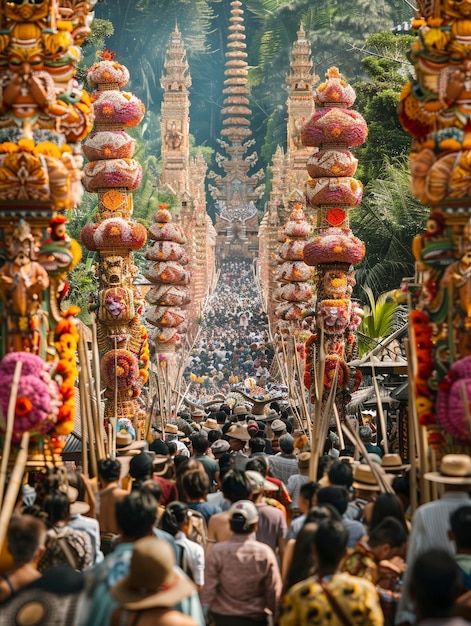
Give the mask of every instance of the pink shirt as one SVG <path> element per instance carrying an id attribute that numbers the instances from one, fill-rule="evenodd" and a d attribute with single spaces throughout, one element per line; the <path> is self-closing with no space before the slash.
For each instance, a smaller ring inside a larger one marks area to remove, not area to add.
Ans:
<path id="1" fill-rule="evenodd" d="M 209 605 L 211 612 L 221 615 L 242 616 L 261 620 L 266 614 L 266 610 L 271 611 L 276 616 L 282 589 L 282 582 L 274 551 L 266 545 L 256 540 L 254 534 L 247 535 L 233 534 L 231 539 L 214 545 L 208 555 L 205 568 L 205 585 L 201 593 L 201 600 L 203 605 Z"/>

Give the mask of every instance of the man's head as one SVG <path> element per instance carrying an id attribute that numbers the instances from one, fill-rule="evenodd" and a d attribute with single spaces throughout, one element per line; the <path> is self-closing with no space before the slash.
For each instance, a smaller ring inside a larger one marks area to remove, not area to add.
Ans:
<path id="1" fill-rule="evenodd" d="M 70 513 L 70 503 L 68 495 L 62 491 L 54 491 L 46 496 L 44 500 L 43 509 L 47 515 L 48 521 L 51 525 L 55 524 L 60 521 L 68 521 Z"/>
<path id="2" fill-rule="evenodd" d="M 191 418 L 195 423 L 199 424 L 206 418 L 206 414 L 203 408 L 194 408 L 191 412 Z"/>
<path id="3" fill-rule="evenodd" d="M 152 456 L 147 453 L 148 452 L 143 451 L 131 459 L 129 467 L 129 472 L 132 478 L 139 481 L 145 480 L 152 477 L 153 469 Z"/>
<path id="4" fill-rule="evenodd" d="M 399 554 L 404 547 L 407 537 L 405 529 L 399 520 L 393 517 L 386 517 L 383 521 L 376 526 L 370 533 L 368 541 L 369 546 L 374 554 L 378 563 L 382 560 L 388 560 Z"/>
<path id="5" fill-rule="evenodd" d="M 417 557 L 412 567 L 411 584 L 411 597 L 416 606 L 416 613 L 419 621 L 429 618 L 440 618 L 452 616 L 454 604 L 460 588 L 460 577 L 458 565 L 453 557 L 445 550 L 436 548 L 428 550 Z"/>
<path id="6" fill-rule="evenodd" d="M 359 436 L 362 441 L 367 443 L 372 441 L 372 430 L 369 426 L 365 425 L 359 427 Z"/>
<path id="7" fill-rule="evenodd" d="M 100 459 L 98 462 L 98 473 L 99 477 L 105 484 L 113 482 L 119 480 L 121 469 L 121 464 L 115 459 L 105 458 L 107 459 Z"/>
<path id="8" fill-rule="evenodd" d="M 249 442 L 248 444 L 249 448 L 250 449 L 252 454 L 256 453 L 265 452 L 266 447 L 266 443 L 264 439 L 260 437 L 252 437 Z"/>
<path id="9" fill-rule="evenodd" d="M 46 532 L 46 528 L 43 522 L 39 519 L 30 515 L 14 515 L 11 519 L 7 532 L 7 544 L 15 565 L 22 565 L 28 563 L 37 562 L 45 550 Z"/>
<path id="10" fill-rule="evenodd" d="M 191 440 L 194 452 L 197 454 L 205 454 L 209 447 L 209 441 L 206 435 L 199 433 L 192 436 Z"/>
<path id="11" fill-rule="evenodd" d="M 282 454 L 289 454 L 289 455 L 293 454 L 294 448 L 294 441 L 293 437 L 289 434 L 283 434 L 279 439 L 279 444 L 280 450 Z"/>
<path id="12" fill-rule="evenodd" d="M 189 500 L 198 500 L 201 498 L 205 498 L 209 491 L 209 478 L 205 470 L 202 468 L 188 471 L 184 473 L 181 479 L 181 482 L 184 492 Z"/>
<path id="13" fill-rule="evenodd" d="M 252 470 L 260 473 L 264 477 L 266 477 L 268 473 L 268 463 L 265 457 L 253 457 L 249 459 L 246 465 L 246 470 Z"/>
<path id="14" fill-rule="evenodd" d="M 458 553 L 471 553 L 471 505 L 466 505 L 455 510 L 450 517 L 450 522 L 451 530 L 449 534 L 450 538 L 455 541 Z"/>
<path id="15" fill-rule="evenodd" d="M 233 425 L 228 429 L 227 434 L 228 439 L 231 449 L 235 451 L 239 451 L 243 450 L 246 444 L 250 440 L 250 436 L 248 432 L 247 427 L 242 424 L 238 423 Z"/>
<path id="16" fill-rule="evenodd" d="M 240 500 L 232 505 L 229 511 L 230 526 L 232 531 L 237 534 L 249 534 L 255 531 L 257 527 L 259 517 L 257 509 L 253 502 L 246 500 Z"/>
<path id="17" fill-rule="evenodd" d="M 329 469 L 327 474 L 329 481 L 331 485 L 340 485 L 345 487 L 348 489 L 352 486 L 353 480 L 353 474 L 352 470 L 351 465 L 342 461 L 335 461 Z"/>
<path id="18" fill-rule="evenodd" d="M 157 518 L 157 511 L 158 505 L 154 496 L 147 491 L 136 490 L 116 502 L 115 509 L 117 524 L 126 540 L 133 541 L 150 534 Z"/>
<path id="19" fill-rule="evenodd" d="M 286 433 L 286 425 L 283 421 L 279 419 L 275 419 L 272 423 L 271 426 L 272 430 L 276 437 L 280 437 L 282 434 Z"/>
<path id="20" fill-rule="evenodd" d="M 310 509 L 315 503 L 315 497 L 320 487 L 319 483 L 315 481 L 309 481 L 301 486 L 299 496 L 299 502 L 298 507 L 302 513 L 307 513 Z"/>
<path id="21" fill-rule="evenodd" d="M 251 493 L 252 487 L 244 472 L 239 471 L 235 469 L 231 469 L 224 476 L 221 487 L 224 498 L 228 500 L 232 503 L 241 500 L 247 500 Z"/>
<path id="22" fill-rule="evenodd" d="M 336 508 L 340 515 L 343 515 L 347 509 L 349 500 L 349 495 L 347 490 L 344 486 L 338 485 L 331 485 L 320 489 L 317 493 L 317 505 L 330 504 Z"/>

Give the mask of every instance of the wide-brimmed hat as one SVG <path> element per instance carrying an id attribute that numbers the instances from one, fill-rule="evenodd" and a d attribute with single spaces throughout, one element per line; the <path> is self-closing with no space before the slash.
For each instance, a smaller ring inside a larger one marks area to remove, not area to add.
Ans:
<path id="1" fill-rule="evenodd" d="M 218 424 L 215 418 L 209 418 L 201 424 L 204 428 L 208 429 L 213 430 L 218 428 Z"/>
<path id="2" fill-rule="evenodd" d="M 158 476 L 162 476 L 166 474 L 169 468 L 169 464 L 173 463 L 172 457 L 164 455 L 156 454 L 152 460 L 153 470 L 153 474 Z"/>
<path id="3" fill-rule="evenodd" d="M 380 487 L 374 474 L 371 468 L 368 464 L 359 464 L 354 466 L 353 471 L 353 488 L 371 491 L 380 491 Z"/>
<path id="4" fill-rule="evenodd" d="M 269 422 L 279 419 L 279 415 L 276 411 L 272 410 L 267 413 L 268 414 L 257 416 L 257 419 L 265 420 Z"/>
<path id="5" fill-rule="evenodd" d="M 137 454 L 147 446 L 146 441 L 142 440 L 138 441 L 133 441 L 130 433 L 122 432 L 117 431 L 116 436 L 116 455 L 121 456 L 132 454 Z"/>
<path id="6" fill-rule="evenodd" d="M 168 542 L 154 537 L 145 537 L 135 542 L 134 545 L 128 574 L 117 583 L 111 590 L 111 595 L 127 610 L 142 610 L 157 607 L 172 607 L 193 593 L 196 589 L 195 585 L 181 572 L 176 567 L 174 551 Z"/>
<path id="7" fill-rule="evenodd" d="M 301 452 L 298 457 L 298 465 L 299 473 L 302 475 L 307 475 L 308 473 L 310 462 L 311 457 L 311 453 L 309 452 Z"/>
<path id="8" fill-rule="evenodd" d="M 185 436 L 184 432 L 179 430 L 177 425 L 175 424 L 167 423 L 164 428 L 164 433 L 167 434 L 176 435 L 180 437 Z"/>
<path id="9" fill-rule="evenodd" d="M 53 624 L 73 624 L 75 619 L 82 596 L 78 593 L 53 593 L 44 589 L 36 588 L 28 589 L 21 589 L 21 593 L 15 594 L 5 603 L 1 607 L 1 623 L 20 626 L 49 626 Z"/>
<path id="10" fill-rule="evenodd" d="M 233 414 L 234 416 L 241 415 L 248 415 L 249 413 L 249 409 L 244 405 L 237 405 L 234 407 Z"/>
<path id="11" fill-rule="evenodd" d="M 444 484 L 456 484 L 471 485 L 471 456 L 464 454 L 449 454 L 442 457 L 440 464 L 439 471 L 425 473 L 423 477 L 427 480 Z"/>
<path id="12" fill-rule="evenodd" d="M 286 429 L 286 425 L 283 421 L 279 419 L 275 419 L 271 425 L 272 431 L 275 432 L 281 432 Z"/>
<path id="13" fill-rule="evenodd" d="M 388 453 L 384 454 L 381 460 L 381 466 L 385 472 L 390 473 L 400 472 L 403 470 L 410 469 L 410 464 L 404 464 L 399 454 L 395 453 Z"/>
<path id="14" fill-rule="evenodd" d="M 90 505 L 84 501 L 78 500 L 79 493 L 77 489 L 71 485 L 67 485 L 67 490 L 66 492 L 69 500 L 70 506 L 70 515 L 84 515 L 90 511 Z"/>
<path id="15" fill-rule="evenodd" d="M 191 412 L 191 418 L 200 417 L 206 417 L 206 413 L 203 408 L 194 408 Z"/>
<path id="16" fill-rule="evenodd" d="M 247 429 L 247 425 L 240 423 L 236 423 L 231 425 L 226 434 L 229 438 L 232 438 L 247 442 L 251 439 L 250 434 Z"/>

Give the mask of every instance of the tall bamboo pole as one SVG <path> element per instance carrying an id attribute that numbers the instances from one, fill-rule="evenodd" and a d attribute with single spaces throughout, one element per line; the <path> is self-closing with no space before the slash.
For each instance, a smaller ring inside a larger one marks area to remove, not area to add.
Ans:
<path id="1" fill-rule="evenodd" d="M 28 455 L 28 449 L 30 436 L 30 432 L 23 433 L 20 445 L 9 481 L 5 497 L 0 512 L 0 551 L 2 550 L 5 539 L 9 521 L 13 513 L 19 490 L 21 488 Z"/>
<path id="2" fill-rule="evenodd" d="M 7 470 L 10 454 L 13 430 L 16 404 L 19 384 L 21 375 L 22 365 L 22 361 L 18 360 L 15 365 L 7 412 L 7 419 L 4 443 L 2 453 L 2 457 L 0 469 L 0 506 L 2 502 L 5 488 L 7 474 Z"/>

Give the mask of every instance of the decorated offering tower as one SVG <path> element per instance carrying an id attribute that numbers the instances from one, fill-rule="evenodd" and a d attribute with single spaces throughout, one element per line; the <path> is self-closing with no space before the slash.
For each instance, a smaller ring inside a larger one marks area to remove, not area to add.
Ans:
<path id="1" fill-rule="evenodd" d="M 24 3 L 2 0 L 0 7 L 0 86 L 2 94 L 0 105 L 0 233 L 2 264 L 0 270 L 0 355 L 4 357 L 0 364 L 1 394 L 0 432 L 4 441 L 3 456 L 8 457 L 11 443 L 23 442 L 23 451 L 30 440 L 30 458 L 40 459 L 41 455 L 60 452 L 64 437 L 72 430 L 75 412 L 74 385 L 77 376 L 76 351 L 79 334 L 74 316 L 78 311 L 74 306 L 63 312 L 61 305 L 68 289 L 67 274 L 81 258 L 80 246 L 67 235 L 65 210 L 76 208 L 82 197 L 80 143 L 91 129 L 93 119 L 89 97 L 78 85 L 75 74 L 81 55 L 80 46 L 90 32 L 89 24 L 92 17 L 93 0 L 70 4 L 48 0 L 37 3 Z"/>
<path id="2" fill-rule="evenodd" d="M 415 307 L 410 316 L 414 387 L 409 392 L 415 399 L 415 413 L 420 424 L 426 428 L 419 433 L 440 455 L 451 450 L 469 452 L 471 435 L 470 403 L 471 393 L 471 343 L 470 339 L 471 317 L 471 140 L 470 73 L 471 35 L 470 3 L 447 0 L 418 1 L 421 18 L 415 21 L 419 33 L 410 53 L 417 77 L 406 85 L 401 95 L 399 113 L 401 123 L 413 138 L 410 160 L 413 195 L 431 208 L 426 231 L 415 239 L 413 246 L 421 288 L 415 299 Z"/>
<path id="3" fill-rule="evenodd" d="M 95 222 L 84 227 L 81 233 L 82 242 L 88 250 L 97 252 L 97 265 L 98 293 L 96 303 L 98 345 L 101 357 L 101 374 L 105 398 L 105 415 L 112 427 L 116 426 L 115 419 L 126 418 L 134 419 L 138 414 L 137 400 L 142 386 L 148 379 L 149 351 L 146 330 L 139 320 L 144 307 L 141 295 L 132 282 L 138 271 L 132 260 L 132 252 L 140 249 L 145 245 L 147 234 L 146 228 L 132 219 L 133 205 L 132 191 L 139 186 L 142 176 L 141 165 L 132 158 L 135 150 L 135 140 L 128 135 L 125 129 L 134 127 L 141 121 L 144 114 L 144 106 L 136 96 L 120 90 L 129 80 L 129 70 L 114 59 L 114 55 L 106 50 L 88 72 L 88 82 L 93 91 L 91 95 L 95 116 L 94 131 L 84 144 L 84 152 L 89 161 L 84 168 L 84 185 L 87 190 L 98 194 L 98 208 Z M 110 450 L 113 454 L 113 429 L 110 429 Z"/>
<path id="4" fill-rule="evenodd" d="M 313 295 L 311 281 L 313 277 L 313 268 L 304 263 L 304 248 L 311 231 L 311 226 L 307 221 L 301 204 L 295 204 L 289 220 L 280 231 L 279 236 L 280 245 L 277 250 L 277 260 L 279 264 L 277 276 L 280 285 L 272 296 L 274 300 L 279 302 L 275 310 L 275 314 L 280 321 L 280 327 L 283 328 L 283 322 L 294 322 L 299 330 L 301 320 L 306 309 L 310 307 Z"/>
<path id="5" fill-rule="evenodd" d="M 357 343 L 355 333 L 362 318 L 362 309 L 350 299 L 355 282 L 354 266 L 361 262 L 365 253 L 365 246 L 349 229 L 349 212 L 362 201 L 362 184 L 354 176 L 358 163 L 348 148 L 361 145 L 367 138 L 366 123 L 360 114 L 350 109 L 356 97 L 352 87 L 345 82 L 335 67 L 326 73 L 327 80 L 315 90 L 316 112 L 302 130 L 301 139 L 304 145 L 319 148 L 306 162 L 310 178 L 306 192 L 307 204 L 317 213 L 317 225 L 314 236 L 304 247 L 304 263 L 317 269 L 315 281 L 317 298 L 314 320 L 315 330 L 306 343 L 305 385 L 309 389 L 312 401 L 316 406 L 317 423 L 315 427 L 320 429 L 321 408 L 332 395 L 340 421 L 345 417 L 345 408 L 352 390 L 358 387 L 360 381 L 359 374 L 347 365 L 356 355 Z M 334 417 L 331 413 L 322 419 L 327 422 Z"/>
<path id="6" fill-rule="evenodd" d="M 148 322 L 157 328 L 152 337 L 158 354 L 175 352 L 176 347 L 181 343 L 181 335 L 186 332 L 186 312 L 181 308 L 190 302 L 188 286 L 190 281 L 190 273 L 185 267 L 188 263 L 188 256 L 182 244 L 186 244 L 186 237 L 181 227 L 174 223 L 166 205 L 161 205 L 149 230 L 149 237 L 154 243 L 146 250 L 146 258 L 152 263 L 146 273 L 147 279 L 154 285 L 146 295 L 146 301 L 154 307 L 152 311 L 148 313 L 146 318 Z"/>
<path id="7" fill-rule="evenodd" d="M 279 259 L 277 250 L 279 245 L 280 225 L 285 224 L 295 206 L 305 209 L 305 186 L 307 181 L 306 162 L 311 152 L 310 148 L 303 146 L 301 139 L 301 128 L 314 112 L 313 86 L 319 78 L 314 74 L 310 43 L 306 39 L 302 24 L 297 34 L 297 40 L 293 43 L 290 62 L 290 71 L 286 78 L 288 88 L 287 109 L 287 148 L 285 153 L 279 145 L 272 159 L 272 174 L 270 198 L 267 211 L 261 222 L 259 232 L 259 259 L 262 287 L 267 305 L 267 311 L 271 327 L 275 330 L 277 317 L 274 311 L 278 305 L 272 296 L 278 286 L 277 276 Z"/>

